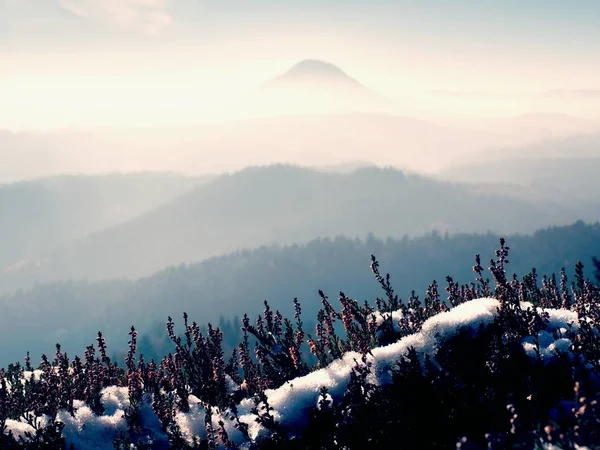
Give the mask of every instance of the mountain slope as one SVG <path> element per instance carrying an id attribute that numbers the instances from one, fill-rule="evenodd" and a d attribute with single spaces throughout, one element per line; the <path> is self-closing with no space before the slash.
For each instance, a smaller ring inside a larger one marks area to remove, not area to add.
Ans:
<path id="1" fill-rule="evenodd" d="M 537 144 L 519 148 L 509 148 L 498 151 L 479 153 L 469 161 L 458 162 L 437 173 L 439 178 L 461 182 L 478 183 L 510 184 L 527 188 L 529 192 L 541 199 L 553 199 L 563 202 L 587 202 L 590 206 L 598 201 L 597 194 L 597 174 L 600 169 L 600 134 L 589 134 L 557 139 L 550 139 Z"/>
<path id="2" fill-rule="evenodd" d="M 504 232 L 527 232 L 551 224 L 564 224 L 576 219 L 579 213 L 563 205 L 537 203 L 492 193 L 478 194 L 463 186 L 439 182 L 389 169 L 366 168 L 349 174 L 331 174 L 290 166 L 272 166 L 250 169 L 218 178 L 127 222 L 91 235 L 62 248 L 51 256 L 48 263 L 39 268 L 28 267 L 3 280 L 5 286 L 25 285 L 33 280 L 51 280 L 77 278 L 133 277 L 146 275 L 170 265 L 196 261 L 229 251 L 271 243 L 303 242 L 314 238 L 338 235 L 364 236 L 371 232 L 383 236 L 417 235 L 435 229 L 457 232 L 493 231 Z"/>
<path id="3" fill-rule="evenodd" d="M 0 209 L 3 213 L 0 223 L 0 272 L 14 270 L 26 261 L 44 257 L 61 244 L 117 224 L 179 196 L 201 182 L 201 178 L 189 178 L 174 174 L 148 173 L 118 174 L 99 176 L 60 176 L 11 184 L 0 185 Z"/>
<path id="4" fill-rule="evenodd" d="M 443 172 L 439 175 L 444 179 L 476 183 L 490 183 L 520 186 L 521 191 L 524 186 L 531 192 L 542 198 L 548 199 L 552 198 L 564 201 L 578 201 L 597 202 L 597 175 L 600 170 L 600 157 L 596 158 L 516 158 L 493 162 L 485 162 L 456 167 Z"/>
<path id="5" fill-rule="evenodd" d="M 105 332 L 110 348 L 125 348 L 129 326 L 135 325 L 142 335 L 152 335 L 157 325 L 159 336 L 164 336 L 164 322 L 169 314 L 178 321 L 184 311 L 200 323 L 218 323 L 220 315 L 229 319 L 247 312 L 251 316 L 260 313 L 265 299 L 287 316 L 293 314 L 293 299 L 296 295 L 302 303 L 305 317 L 312 318 L 321 306 L 316 290 L 321 289 L 334 301 L 340 289 L 360 301 L 381 295 L 380 288 L 368 269 L 370 254 L 376 254 L 383 271 L 390 272 L 395 290 L 405 301 L 414 288 L 421 297 L 431 280 L 438 280 L 442 297 L 445 276 L 449 275 L 463 284 L 475 279 L 472 269 L 475 254 L 481 253 L 483 262 L 488 261 L 497 247 L 499 236 L 490 234 L 469 234 L 447 237 L 431 234 L 424 237 L 380 240 L 370 237 L 364 240 L 343 238 L 313 240 L 305 245 L 263 247 L 212 258 L 193 265 L 173 267 L 137 281 L 119 279 L 99 282 L 73 281 L 39 285 L 31 290 L 0 297 L 0 342 L 18 342 L 20 345 L 0 346 L 0 365 L 23 358 L 23 351 L 30 350 L 35 361 L 43 352 L 50 355 L 57 340 L 70 355 L 92 342 L 98 329 Z M 578 224 L 541 230 L 530 236 L 505 236 L 511 248 L 509 272 L 524 273 L 534 267 L 541 273 L 558 272 L 563 266 L 571 275 L 579 258 L 587 265 L 593 256 L 600 255 L 600 225 Z M 232 333 L 237 337 L 240 323 L 234 323 Z M 144 344 L 143 354 L 149 358 L 151 349 Z M 313 330 L 307 322 L 306 329 Z"/>

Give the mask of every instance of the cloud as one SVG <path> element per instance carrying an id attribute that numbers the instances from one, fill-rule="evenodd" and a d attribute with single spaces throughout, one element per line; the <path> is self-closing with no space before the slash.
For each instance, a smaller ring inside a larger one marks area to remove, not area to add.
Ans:
<path id="1" fill-rule="evenodd" d="M 137 30 L 146 34 L 158 34 L 172 23 L 172 18 L 167 12 L 167 8 L 168 0 L 58 0 L 59 4 L 64 8 L 74 14 L 92 20 L 113 23 L 125 29 Z"/>

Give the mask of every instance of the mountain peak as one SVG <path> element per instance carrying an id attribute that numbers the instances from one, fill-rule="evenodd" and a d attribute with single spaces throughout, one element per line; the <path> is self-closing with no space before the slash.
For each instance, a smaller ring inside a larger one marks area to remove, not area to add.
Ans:
<path id="1" fill-rule="evenodd" d="M 289 75 L 297 74 L 298 75 L 309 73 L 318 73 L 322 75 L 345 77 L 349 76 L 341 69 L 337 66 L 326 61 L 315 59 L 305 59 L 296 64 L 289 69 L 287 73 Z"/>
<path id="2" fill-rule="evenodd" d="M 254 105 L 260 105 L 261 111 L 269 111 L 264 115 L 297 114 L 333 114 L 355 112 L 388 113 L 392 112 L 392 103 L 387 99 L 356 80 L 333 63 L 317 59 L 305 59 L 292 66 L 286 71 L 266 82 L 257 89 L 255 97 L 248 102 Z"/>
<path id="3" fill-rule="evenodd" d="M 329 62 L 316 59 L 305 59 L 294 65 L 283 74 L 272 80 L 272 84 L 281 85 L 288 85 L 308 83 L 331 83 L 351 85 L 358 87 L 363 85 L 348 75 L 339 67 Z"/>

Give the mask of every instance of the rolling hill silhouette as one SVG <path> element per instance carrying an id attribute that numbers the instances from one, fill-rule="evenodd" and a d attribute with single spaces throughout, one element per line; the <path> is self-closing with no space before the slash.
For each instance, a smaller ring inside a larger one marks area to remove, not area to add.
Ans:
<path id="1" fill-rule="evenodd" d="M 374 233 L 380 236 L 418 235 L 434 229 L 453 232 L 527 232 L 552 224 L 566 224 L 579 215 L 567 205 L 536 202 L 491 192 L 478 194 L 472 187 L 437 181 L 391 169 L 365 168 L 349 174 L 320 172 L 293 166 L 275 166 L 250 168 L 233 174 L 221 176 L 165 204 L 118 225 L 93 234 L 62 247 L 47 258 L 49 262 L 39 267 L 27 267 L 2 280 L 4 288 L 26 285 L 34 280 L 42 281 L 79 278 L 94 279 L 143 276 L 170 265 L 196 261 L 226 252 L 268 244 L 302 242 L 319 237 L 342 235 L 353 237 Z"/>

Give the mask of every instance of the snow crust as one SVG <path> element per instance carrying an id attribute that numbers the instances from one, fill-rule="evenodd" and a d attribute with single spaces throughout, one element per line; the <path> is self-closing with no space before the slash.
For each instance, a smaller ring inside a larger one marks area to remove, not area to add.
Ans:
<path id="1" fill-rule="evenodd" d="M 389 384 L 392 380 L 391 370 L 399 359 L 412 347 L 421 355 L 435 356 L 440 344 L 454 336 L 461 330 L 471 330 L 474 336 L 478 329 L 493 322 L 498 312 L 499 302 L 492 298 L 482 298 L 467 302 L 431 318 L 425 322 L 420 332 L 405 337 L 395 343 L 374 349 L 367 359 L 372 365 L 370 382 L 379 385 Z M 325 386 L 328 390 L 327 400 L 334 404 L 341 400 L 348 386 L 352 370 L 361 359 L 361 354 L 350 352 L 326 367 L 290 381 L 275 389 L 267 390 L 266 395 L 274 417 L 285 428 L 292 433 L 301 431 L 306 425 L 312 408 L 318 407 L 321 398 L 320 389 Z M 119 433 L 128 429 L 125 413 L 129 405 L 127 388 L 110 387 L 103 390 L 101 400 L 105 408 L 105 413 L 98 417 L 82 402 L 76 402 L 74 416 L 63 410 L 58 413 L 58 420 L 65 424 L 64 433 L 68 446 L 72 444 L 76 449 L 109 450 L 113 448 L 112 443 Z M 546 329 L 537 336 L 540 345 L 539 354 L 543 358 L 549 358 L 559 351 L 568 352 L 571 342 L 566 338 L 559 335 L 571 327 L 578 327 L 577 314 L 571 311 L 546 309 L 550 319 Z M 194 437 L 206 437 L 206 410 L 197 397 L 189 396 L 191 410 L 187 413 L 179 412 L 175 418 L 185 439 L 191 443 Z M 140 410 L 147 441 L 166 442 L 166 438 L 150 405 L 150 398 L 145 398 Z M 240 421 L 247 424 L 251 440 L 255 441 L 267 436 L 267 432 L 256 420 L 256 415 L 251 412 L 255 402 L 245 398 L 238 406 Z M 230 439 L 235 443 L 243 446 L 249 444 L 240 431 L 234 428 L 234 424 L 220 411 L 213 409 L 211 417 L 212 426 L 217 430 L 219 421 L 223 420 Z M 18 421 L 8 421 L 7 430 L 20 437 L 33 428 L 29 425 Z M 524 350 L 532 357 L 538 357 L 535 337 L 527 337 L 522 343 Z M 229 378 L 226 383 L 231 392 L 239 387 Z M 39 379 L 39 372 L 24 374 L 28 378 Z M 397 312 L 391 316 L 395 322 L 402 316 Z M 558 340 L 552 335 L 555 330 L 559 331 Z M 376 319 L 381 322 L 385 319 L 380 314 Z M 523 303 L 522 308 L 534 306 Z"/>

